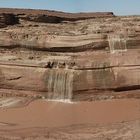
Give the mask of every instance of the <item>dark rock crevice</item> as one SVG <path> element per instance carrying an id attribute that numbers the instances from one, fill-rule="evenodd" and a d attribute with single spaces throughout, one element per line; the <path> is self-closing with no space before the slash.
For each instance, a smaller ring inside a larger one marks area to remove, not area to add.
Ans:
<path id="1" fill-rule="evenodd" d="M 11 13 L 4 13 L 0 14 L 0 27 L 5 27 L 9 25 L 14 25 L 19 23 L 19 18 L 13 14 Z"/>
<path id="2" fill-rule="evenodd" d="M 113 89 L 113 91 L 118 92 L 129 91 L 140 90 L 140 85 L 129 85 L 131 86 L 126 86 L 120 87 Z"/>
<path id="3" fill-rule="evenodd" d="M 100 93 L 109 92 L 117 92 L 115 93 L 120 92 L 133 91 L 140 90 L 140 85 L 129 85 L 131 86 L 126 86 L 118 87 L 114 88 L 116 87 L 112 88 L 96 88 L 90 89 L 80 90 L 76 90 L 74 91 L 75 95 L 83 92 L 91 92 L 92 90 L 92 94 Z"/>

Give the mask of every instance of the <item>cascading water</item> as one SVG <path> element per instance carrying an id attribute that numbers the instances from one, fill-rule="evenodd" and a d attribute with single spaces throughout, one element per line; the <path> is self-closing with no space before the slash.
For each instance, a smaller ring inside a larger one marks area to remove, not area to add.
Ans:
<path id="1" fill-rule="evenodd" d="M 73 85 L 73 72 L 72 70 L 62 69 L 51 69 L 50 71 L 49 69 L 49 74 L 47 79 L 48 85 L 48 92 L 47 99 L 53 100 L 64 101 L 70 101 L 72 99 Z"/>
<path id="2" fill-rule="evenodd" d="M 111 53 L 120 52 L 127 51 L 127 47 L 126 44 L 127 40 L 125 36 L 126 35 L 120 34 L 111 34 L 107 36 L 109 37 L 108 38 L 110 50 Z"/>

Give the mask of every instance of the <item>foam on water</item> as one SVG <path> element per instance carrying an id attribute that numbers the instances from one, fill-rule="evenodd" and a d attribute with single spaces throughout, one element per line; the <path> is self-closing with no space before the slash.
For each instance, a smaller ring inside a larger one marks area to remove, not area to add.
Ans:
<path id="1" fill-rule="evenodd" d="M 64 103 L 71 104 L 75 104 L 75 102 L 70 101 L 72 100 L 66 99 L 45 99 L 46 101 L 53 102 Z"/>

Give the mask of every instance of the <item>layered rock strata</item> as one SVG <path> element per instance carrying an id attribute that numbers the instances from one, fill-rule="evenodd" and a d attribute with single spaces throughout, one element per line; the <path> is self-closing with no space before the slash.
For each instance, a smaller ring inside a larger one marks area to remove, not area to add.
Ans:
<path id="1" fill-rule="evenodd" d="M 96 100 L 118 98 L 139 98 L 140 82 L 140 38 L 140 16 L 131 16 L 119 17 L 115 16 L 111 13 L 100 13 L 72 14 L 50 11 L 42 11 L 5 9 L 1 9 L 0 13 L 8 13 L 16 15 L 19 20 L 19 24 L 2 28 L 0 30 L 0 91 L 2 96 L 6 95 L 13 96 L 30 96 L 45 97 L 49 99 L 81 100 Z M 57 17 L 58 21 L 53 22 L 48 16 Z M 39 21 L 40 14 L 46 20 Z"/>
<path id="2" fill-rule="evenodd" d="M 11 13 L 17 16 L 19 18 L 17 19 L 22 19 L 24 20 L 37 22 L 50 23 L 60 23 L 64 21 L 73 21 L 84 20 L 94 18 L 111 17 L 113 17 L 114 16 L 112 12 L 104 12 L 88 13 L 66 13 L 58 11 L 41 10 L 23 9 L 11 9 L 1 8 L 0 10 L 0 14 L 6 13 L 4 14 Z"/>
<path id="3" fill-rule="evenodd" d="M 18 24 L 19 20 L 18 17 L 15 17 L 17 16 L 11 13 L 10 14 L 6 13 L 0 13 L 0 28 L 5 27 L 9 25 L 13 25 Z"/>

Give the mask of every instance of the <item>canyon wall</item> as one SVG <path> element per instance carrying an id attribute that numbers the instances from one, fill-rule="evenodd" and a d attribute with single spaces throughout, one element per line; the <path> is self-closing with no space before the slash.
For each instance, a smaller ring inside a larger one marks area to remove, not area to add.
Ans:
<path id="1" fill-rule="evenodd" d="M 0 90 L 1 96 L 28 96 L 41 97 L 51 99 L 61 99 L 77 101 L 84 100 L 97 100 L 117 98 L 139 98 L 140 82 L 140 16 L 123 16 L 125 17 L 114 16 L 112 12 L 104 13 L 79 13 L 75 14 L 51 11 L 47 11 L 16 9 L 0 9 L 0 25 L 7 25 L 5 26 L 1 26 L 0 33 Z M 3 21 L 3 15 L 14 15 L 14 19 Z"/>

